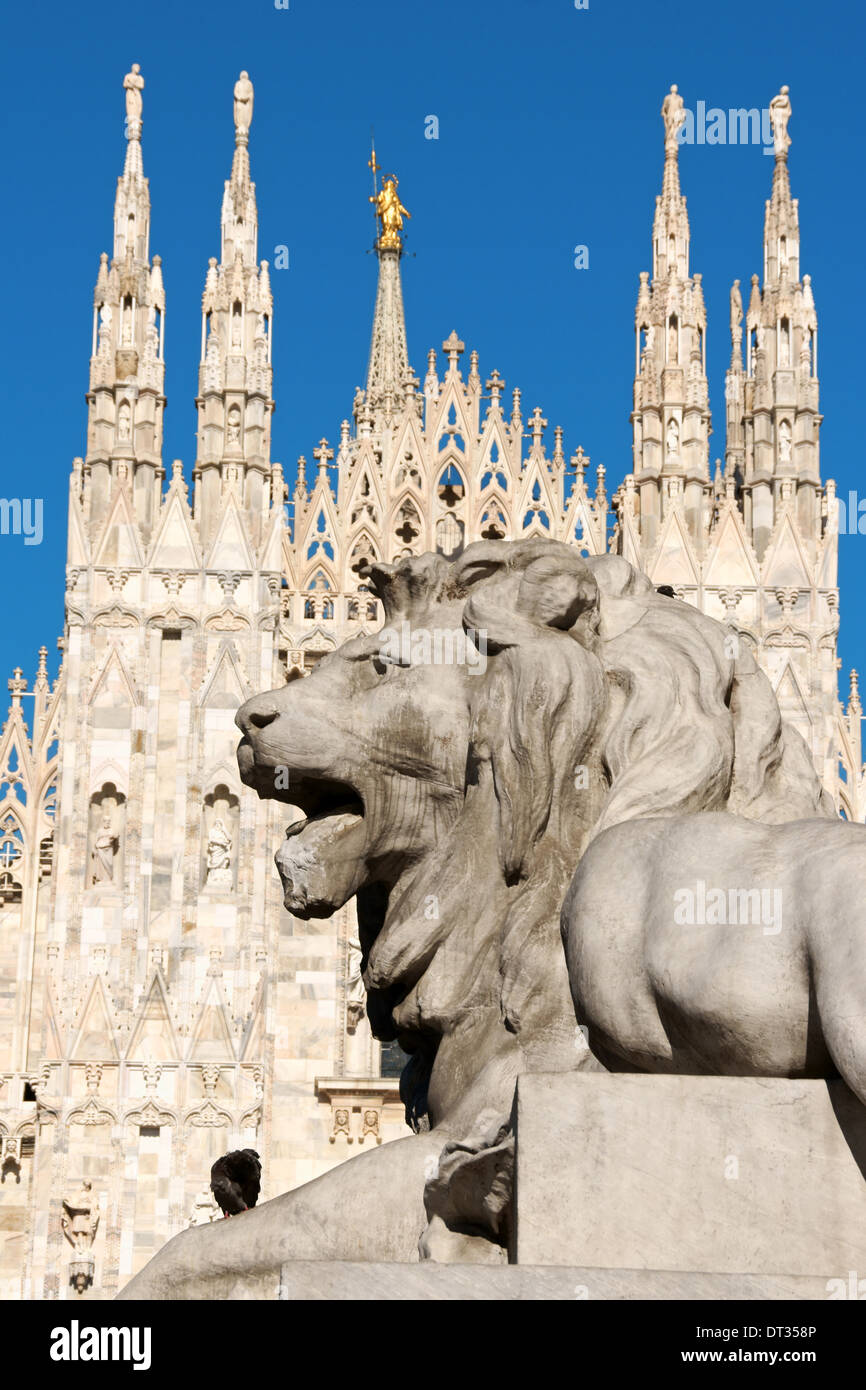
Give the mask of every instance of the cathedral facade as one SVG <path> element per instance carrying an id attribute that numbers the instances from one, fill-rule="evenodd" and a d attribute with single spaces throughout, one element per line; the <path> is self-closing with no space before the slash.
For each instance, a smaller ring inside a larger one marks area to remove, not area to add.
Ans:
<path id="1" fill-rule="evenodd" d="M 690 268 L 689 223 L 677 171 L 682 102 L 675 90 L 664 100 L 664 167 L 652 232 L 652 271 L 640 275 L 636 312 L 632 464 L 611 495 L 605 472 L 549 424 L 451 331 L 419 379 L 410 367 L 401 286 L 403 208 L 394 178 L 376 188 L 378 280 L 367 381 L 335 436 L 299 459 L 291 488 L 271 455 L 273 298 L 267 262 L 257 260 L 257 208 L 249 161 L 254 89 L 243 72 L 234 90 L 235 148 L 221 207 L 221 253 L 204 275 L 196 457 L 189 488 L 180 461 L 163 466 L 165 295 L 160 258 L 150 253 L 150 193 L 142 162 L 142 79 L 136 65 L 126 77 L 126 159 L 117 186 L 112 253 L 101 256 L 94 299 L 85 454 L 71 465 L 62 670 L 52 686 L 43 647 L 32 688 L 16 669 L 0 743 L 0 1284 L 2 1297 L 109 1298 L 179 1229 L 219 1215 L 206 1188 L 211 1162 L 228 1148 L 250 1146 L 262 1154 L 265 1198 L 307 1181 L 359 1151 L 407 1133 L 398 1096 L 399 1049 L 378 1045 L 367 1023 L 353 908 L 304 924 L 285 911 L 272 858 L 286 824 L 285 811 L 240 784 L 234 711 L 250 695 L 301 677 L 345 639 L 380 627 L 381 608 L 362 580 L 364 562 L 434 551 L 453 558 L 477 538 L 555 537 L 593 555 L 612 548 L 745 641 L 772 682 L 785 718 L 800 731 L 841 816 L 866 820 L 856 674 L 845 709 L 837 698 L 837 507 L 833 482 L 820 478 L 816 311 L 808 274 L 801 276 L 797 205 L 788 180 L 787 91 L 772 102 L 775 166 L 764 218 L 764 266 L 746 298 L 731 290 L 731 358 L 725 384 L 726 458 L 712 467 L 702 276 Z"/>

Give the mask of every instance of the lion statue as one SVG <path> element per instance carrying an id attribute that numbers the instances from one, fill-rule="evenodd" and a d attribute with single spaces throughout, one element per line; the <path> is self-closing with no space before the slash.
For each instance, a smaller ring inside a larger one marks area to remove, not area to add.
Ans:
<path id="1" fill-rule="evenodd" d="M 480 1155 L 502 1189 L 504 1130 L 518 1074 L 618 1065 L 641 1067 L 664 1053 L 655 1033 L 621 1040 L 611 1010 L 618 984 L 596 994 L 586 983 L 580 931 L 583 891 L 595 909 L 604 896 L 591 879 L 572 887 L 563 921 L 568 955 L 563 950 L 559 916 L 576 868 L 598 847 L 605 882 L 627 882 L 614 847 L 635 823 L 650 828 L 636 846 L 651 860 L 659 826 L 687 826 L 695 816 L 758 829 L 834 815 L 801 737 L 783 723 L 771 686 L 735 633 L 682 602 L 656 592 L 648 579 L 619 556 L 584 557 L 564 543 L 536 541 L 474 543 L 454 562 L 432 554 L 368 566 L 365 578 L 386 609 L 383 632 L 356 637 L 322 660 L 308 678 L 249 700 L 238 713 L 240 775 L 262 797 L 279 798 L 303 812 L 276 854 L 287 909 L 297 917 L 324 917 L 356 897 L 370 1025 L 380 1040 L 397 1039 L 410 1058 L 400 1088 L 416 1136 L 381 1147 L 229 1223 L 182 1232 L 128 1285 L 123 1297 L 196 1297 L 194 1272 L 206 1268 L 229 1297 L 233 1279 L 293 1258 L 414 1260 L 432 1213 L 455 1207 L 440 1194 L 425 1207 L 425 1181 L 464 1152 Z M 477 659 L 461 659 L 459 642 L 444 643 L 453 659 L 433 664 L 420 634 L 464 635 Z M 600 1007 L 588 1026 L 601 1039 L 597 1056 L 588 1048 L 580 1025 L 587 1002 Z M 590 942 L 603 957 L 611 909 L 594 923 Z M 736 1004 L 729 993 L 707 1011 L 707 1019 Z M 639 956 L 640 948 L 624 929 L 618 948 Z M 663 1031 L 668 1000 L 654 1000 Z M 809 1064 L 820 1067 L 817 1042 Z"/>

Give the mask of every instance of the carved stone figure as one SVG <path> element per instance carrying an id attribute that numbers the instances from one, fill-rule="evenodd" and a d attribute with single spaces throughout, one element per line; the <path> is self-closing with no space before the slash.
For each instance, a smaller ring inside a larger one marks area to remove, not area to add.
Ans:
<path id="1" fill-rule="evenodd" d="M 119 842 L 113 823 L 113 819 L 110 812 L 105 812 L 102 816 L 100 826 L 94 839 L 91 860 L 91 884 L 113 882 L 116 858 Z"/>
<path id="2" fill-rule="evenodd" d="M 735 280 L 730 293 L 730 324 L 732 340 L 736 343 L 740 342 L 743 314 L 742 299 L 739 280 Z"/>
<path id="3" fill-rule="evenodd" d="M 651 1070 L 704 1069 L 749 1075 L 799 1075 L 805 1055 L 814 1076 L 837 1066 L 856 1093 L 866 1098 L 866 1066 L 850 993 L 860 975 L 849 968 L 842 1009 L 820 990 L 813 1024 L 808 971 L 767 965 L 773 987 L 762 992 L 761 938 L 717 935 L 695 980 L 665 955 L 664 908 L 652 928 L 676 998 L 654 983 L 630 918 L 606 937 L 603 917 L 572 910 L 577 892 L 598 905 L 606 892 L 625 915 L 630 844 L 645 885 L 664 893 L 698 874 L 709 883 L 716 861 L 723 881 L 754 852 L 772 880 L 784 845 L 797 865 L 807 836 L 826 842 L 828 863 L 837 864 L 837 837 L 862 845 L 863 827 L 837 823 L 800 734 L 783 724 L 772 688 L 743 643 L 730 644 L 728 628 L 664 594 L 620 556 L 586 557 L 554 541 L 477 542 L 455 563 L 433 555 L 368 566 L 364 580 L 384 605 L 387 623 L 485 633 L 488 661 L 481 679 L 458 665 L 382 666 L 379 638 L 361 635 L 322 659 L 309 677 L 248 701 L 239 712 L 241 777 L 262 795 L 290 801 L 308 816 L 290 827 L 277 857 L 286 907 L 299 918 L 327 917 L 356 895 L 370 1026 L 381 1041 L 397 1038 L 411 1057 L 400 1084 L 417 1136 L 382 1146 L 234 1222 L 184 1233 L 131 1282 L 122 1297 L 181 1297 L 204 1268 L 242 1272 L 292 1258 L 347 1259 L 363 1244 L 365 1259 L 413 1260 L 425 1225 L 424 1188 L 446 1142 L 467 1158 L 495 1150 L 489 1170 L 504 1182 L 508 1145 L 502 1139 L 519 1073 L 602 1069 L 611 1058 Z M 851 912 L 825 883 L 826 907 L 814 886 L 800 956 L 837 981 L 860 927 L 838 931 Z M 491 1240 L 502 1255 L 502 1191 L 486 1209 Z M 658 1033 L 671 1008 L 683 1022 L 667 1054 Z M 438 1215 L 460 1209 L 456 1188 L 434 1205 Z M 586 929 L 591 969 L 580 975 L 580 931 Z M 678 877 L 666 863 L 666 828 L 671 827 Z M 634 1020 L 632 1052 L 628 1024 L 633 999 L 647 1010 Z M 577 868 L 563 919 L 569 957 L 562 949 L 560 912 Z M 588 1050 L 578 1027 L 586 1017 L 595 1045 Z M 619 951 L 628 948 L 631 974 L 622 975 Z M 282 795 L 276 768 L 290 769 Z"/>
<path id="4" fill-rule="evenodd" d="M 348 1032 L 354 1032 L 365 1012 L 366 1004 L 366 994 L 362 974 L 362 949 L 357 937 L 348 942 L 348 966 L 346 1012 L 346 1024 Z"/>
<path id="5" fill-rule="evenodd" d="M 779 459 L 780 463 L 790 463 L 792 455 L 792 439 L 791 426 L 787 419 L 783 419 L 779 425 Z"/>
<path id="6" fill-rule="evenodd" d="M 677 85 L 673 84 L 664 99 L 661 111 L 665 127 L 665 148 L 667 153 L 677 148 L 680 129 L 686 119 L 683 100 L 679 94 Z"/>
<path id="7" fill-rule="evenodd" d="M 679 427 L 676 419 L 672 417 L 668 423 L 666 435 L 666 453 L 668 458 L 676 458 L 679 454 Z"/>
<path id="8" fill-rule="evenodd" d="M 252 122 L 254 98 L 254 89 L 246 70 L 242 70 L 234 87 L 234 122 L 237 132 L 244 131 L 248 132 Z"/>
<path id="9" fill-rule="evenodd" d="M 126 115 L 128 124 L 139 123 L 142 115 L 142 92 L 145 84 L 143 78 L 140 74 L 140 67 L 139 63 L 133 63 L 131 70 L 124 78 L 123 83 L 125 91 Z"/>
<path id="10" fill-rule="evenodd" d="M 208 887 L 231 887 L 233 882 L 231 859 L 232 839 L 223 820 L 217 816 L 212 824 L 208 838 L 206 857 L 207 877 L 206 882 Z"/>
<path id="11" fill-rule="evenodd" d="M 128 402 L 123 400 L 118 410 L 117 425 L 117 434 L 118 442 L 129 442 L 131 438 L 131 409 Z"/>
<path id="12" fill-rule="evenodd" d="M 94 1241 L 101 1215 L 97 1200 L 93 1195 L 91 1181 L 84 1180 L 77 1194 L 62 1200 L 63 1212 L 61 1219 L 63 1231 L 76 1253 L 84 1255 L 89 1253 Z"/>
<path id="13" fill-rule="evenodd" d="M 778 95 L 771 100 L 769 107 L 770 120 L 773 132 L 774 152 L 777 158 L 785 156 L 790 145 L 791 141 L 787 131 L 788 122 L 792 113 L 791 103 L 789 97 L 789 87 L 783 84 Z"/>

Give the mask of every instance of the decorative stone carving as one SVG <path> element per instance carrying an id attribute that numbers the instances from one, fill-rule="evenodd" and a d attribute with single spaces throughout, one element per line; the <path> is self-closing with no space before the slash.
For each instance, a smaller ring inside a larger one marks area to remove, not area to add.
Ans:
<path id="1" fill-rule="evenodd" d="M 140 67 L 139 63 L 133 63 L 131 70 L 124 78 L 123 85 L 126 95 L 126 115 L 128 126 L 130 130 L 140 124 L 142 115 L 142 93 L 145 83 L 140 73 Z"/>
<path id="2" fill-rule="evenodd" d="M 62 1200 L 63 1213 L 61 1217 L 62 1229 L 74 1252 L 74 1258 L 70 1261 L 69 1270 L 70 1280 L 79 1295 L 92 1283 L 95 1263 L 92 1249 L 100 1219 L 100 1211 L 89 1180 L 84 1180 L 78 1192 L 72 1196 Z"/>
<path id="3" fill-rule="evenodd" d="M 332 1110 L 332 1126 L 329 1138 L 330 1143 L 335 1143 L 338 1135 L 343 1134 L 350 1145 L 353 1141 L 353 1137 L 350 1132 L 350 1121 L 351 1113 L 349 1109 L 344 1107 L 337 1107 Z"/>
<path id="4" fill-rule="evenodd" d="M 243 132 L 248 133 L 252 122 L 254 99 L 254 89 L 247 72 L 243 69 L 234 87 L 234 122 L 237 133 Z"/>
<path id="5" fill-rule="evenodd" d="M 792 111 L 788 85 L 782 85 L 779 94 L 772 99 L 769 105 L 770 119 L 773 131 L 774 151 L 776 158 L 785 158 L 791 142 L 787 132 L 788 123 Z"/>
<path id="6" fill-rule="evenodd" d="M 221 1217 L 220 1210 L 209 1187 L 203 1187 L 194 1200 L 192 1212 L 186 1223 L 188 1228 L 212 1223 Z"/>
<path id="7" fill-rule="evenodd" d="M 380 1113 L 378 1109 L 366 1108 L 362 1112 L 362 1126 L 358 1144 L 363 1144 L 366 1137 L 372 1137 L 378 1145 L 383 1142 L 380 1132 Z"/>
<path id="8" fill-rule="evenodd" d="M 91 859 L 91 883 L 95 885 L 114 882 L 115 863 L 119 841 L 115 831 L 111 814 L 107 811 L 102 817 L 95 839 Z"/>
<path id="9" fill-rule="evenodd" d="M 679 427 L 676 419 L 672 417 L 668 423 L 666 437 L 666 451 L 668 459 L 674 459 L 679 457 Z"/>
<path id="10" fill-rule="evenodd" d="M 225 784 L 219 784 L 205 799 L 204 811 L 205 841 L 204 864 L 204 889 L 213 891 L 231 892 L 234 884 L 233 845 L 236 838 L 238 822 L 238 799 Z"/>
<path id="11" fill-rule="evenodd" d="M 665 128 L 665 147 L 666 153 L 675 152 L 678 146 L 680 129 L 686 119 L 683 98 L 679 95 L 677 85 L 673 84 L 663 101 L 661 112 Z"/>
<path id="12" fill-rule="evenodd" d="M 346 1005 L 346 1028 L 349 1033 L 354 1033 L 366 1009 L 366 992 L 363 982 L 361 970 L 362 953 L 360 943 L 357 938 L 351 938 L 348 944 L 347 988 Z"/>
<path id="13" fill-rule="evenodd" d="M 209 1064 L 202 1067 L 202 1081 L 206 1097 L 210 1100 L 214 1099 L 216 1087 L 219 1080 L 221 1069 L 218 1065 Z"/>
<path id="14" fill-rule="evenodd" d="M 221 818 L 215 818 L 210 830 L 207 847 L 207 873 L 206 886 L 213 888 L 231 889 L 233 881 L 231 862 L 232 840 Z"/>

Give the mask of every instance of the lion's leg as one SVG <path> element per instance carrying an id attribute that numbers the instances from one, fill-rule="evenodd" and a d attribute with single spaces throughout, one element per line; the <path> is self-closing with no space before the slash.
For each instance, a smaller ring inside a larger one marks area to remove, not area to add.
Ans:
<path id="1" fill-rule="evenodd" d="M 254 1296 L 276 1298 L 281 1263 L 291 1260 L 324 1260 L 417 1262 L 419 1240 L 426 1226 L 423 1194 L 429 1159 L 438 1154 L 447 1137 L 435 1132 L 392 1142 L 343 1163 L 317 1179 L 234 1218 L 187 1230 L 171 1239 L 120 1293 L 120 1300 L 157 1300 L 243 1297 L 243 1280 L 256 1290 Z"/>
<path id="2" fill-rule="evenodd" d="M 840 1075 L 862 1103 L 866 1106 L 866 936 L 861 925 L 853 926 L 854 913 L 849 903 L 848 911 L 839 917 L 830 912 L 832 931 L 825 922 L 809 933 L 809 941 L 815 1001 L 825 1044 Z M 858 900 L 852 892 L 853 902 Z"/>

